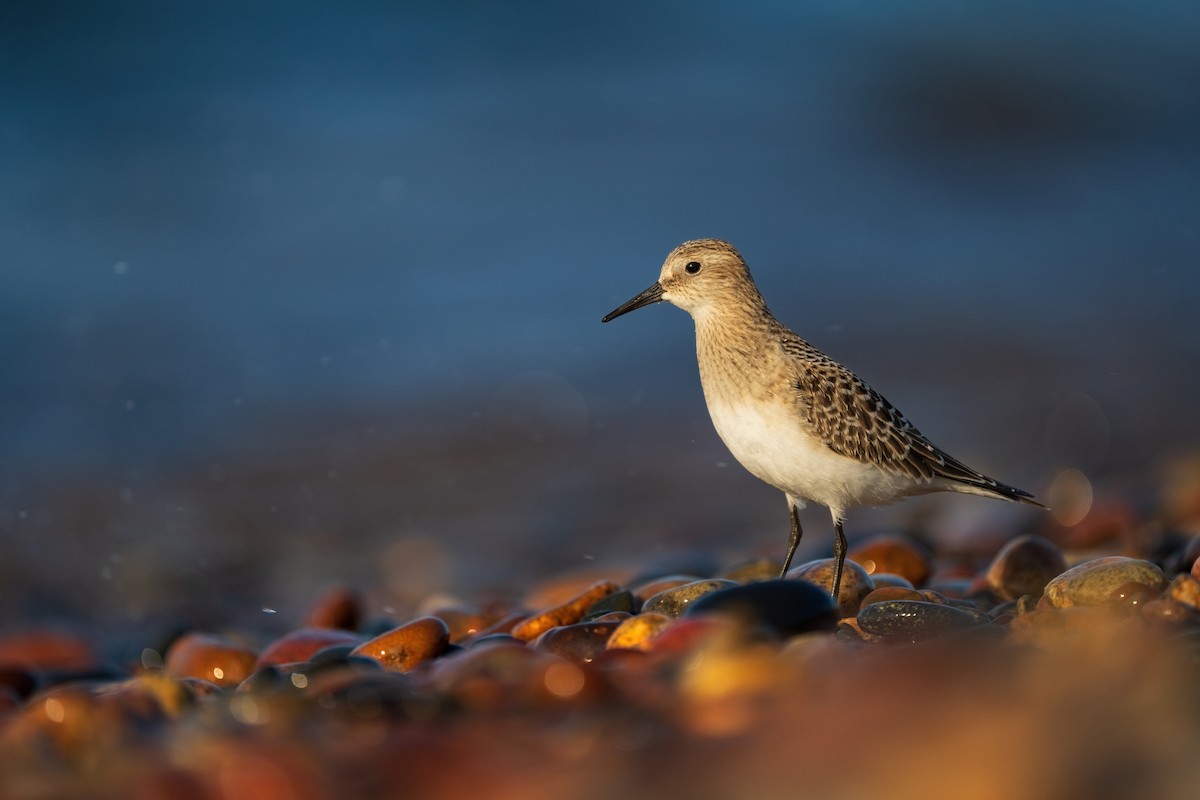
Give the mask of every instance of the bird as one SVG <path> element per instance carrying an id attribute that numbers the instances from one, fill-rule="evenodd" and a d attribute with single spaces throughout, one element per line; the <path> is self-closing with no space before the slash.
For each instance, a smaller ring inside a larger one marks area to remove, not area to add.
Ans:
<path id="1" fill-rule="evenodd" d="M 737 461 L 753 475 L 784 493 L 790 517 L 790 539 L 779 578 L 785 578 L 803 534 L 798 512 L 810 502 L 827 507 L 833 520 L 835 561 L 831 595 L 838 599 L 848 544 L 842 527 L 849 509 L 889 504 L 910 496 L 949 491 L 1001 499 L 1045 508 L 1032 494 L 985 476 L 934 445 L 891 403 L 858 376 L 784 326 L 771 314 L 740 252 L 725 240 L 706 238 L 684 242 L 669 253 L 655 283 L 603 317 L 604 324 L 639 308 L 666 301 L 690 313 L 695 325 L 697 358 L 703 394 L 716 432 Z"/>

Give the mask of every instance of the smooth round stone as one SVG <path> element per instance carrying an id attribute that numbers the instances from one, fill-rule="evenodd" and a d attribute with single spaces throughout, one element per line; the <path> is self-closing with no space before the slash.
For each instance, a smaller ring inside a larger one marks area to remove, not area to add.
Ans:
<path id="1" fill-rule="evenodd" d="M 1164 596 L 1146 603 L 1141 608 L 1141 614 L 1143 618 L 1152 622 L 1170 626 L 1187 625 L 1195 625 L 1200 623 L 1200 610 L 1192 606 L 1178 601 L 1169 597 Z"/>
<path id="2" fill-rule="evenodd" d="M 445 652 L 449 644 L 450 632 L 446 623 L 435 617 L 421 617 L 361 644 L 352 651 L 352 655 L 372 658 L 390 671 L 407 672 Z"/>
<path id="3" fill-rule="evenodd" d="M 875 572 L 870 574 L 873 582 L 877 588 L 892 587 L 899 587 L 912 589 L 915 588 L 912 582 L 902 576 L 891 573 L 887 573 Z"/>
<path id="4" fill-rule="evenodd" d="M 685 617 L 708 614 L 730 614 L 747 624 L 762 624 L 784 638 L 814 631 L 830 631 L 835 628 L 838 618 L 832 598 L 818 586 L 806 581 L 776 579 L 740 585 L 711 593 L 696 600 L 685 611 Z"/>
<path id="5" fill-rule="evenodd" d="M 656 636 L 668 627 L 672 622 L 672 618 L 662 614 L 651 612 L 644 612 L 622 622 L 613 633 L 606 644 L 606 649 L 618 649 L 647 650 Z"/>
<path id="6" fill-rule="evenodd" d="M 1013 600 L 1027 594 L 1040 597 L 1048 582 L 1068 569 L 1063 554 L 1055 544 L 1042 537 L 1034 535 L 1022 535 L 1006 543 L 992 560 L 986 572 L 987 587 L 1002 600 Z"/>
<path id="7" fill-rule="evenodd" d="M 253 652 L 216 636 L 200 633 L 189 633 L 175 640 L 168 649 L 164 664 L 167 673 L 178 678 L 188 677 L 201 679 L 222 687 L 233 687 L 247 679 L 255 670 L 257 658 Z"/>
<path id="8" fill-rule="evenodd" d="M 857 611 L 863 598 L 876 588 L 870 576 L 862 566 L 848 558 L 844 563 L 837 605 L 839 617 L 853 616 Z M 787 579 L 807 581 L 825 589 L 828 594 L 832 589 L 836 564 L 835 558 L 825 558 L 807 562 L 791 569 L 787 574 Z"/>
<path id="9" fill-rule="evenodd" d="M 593 619 L 612 612 L 621 612 L 629 614 L 635 613 L 640 604 L 629 590 L 622 590 L 613 593 L 592 604 L 585 612 L 584 619 Z"/>
<path id="10" fill-rule="evenodd" d="M 885 533 L 872 536 L 857 543 L 847 552 L 847 559 L 862 565 L 868 574 L 885 573 L 898 575 L 906 579 L 914 586 L 920 586 L 927 580 L 932 571 L 932 559 L 927 548 L 911 537 L 900 534 Z"/>
<path id="11" fill-rule="evenodd" d="M 976 617 L 965 610 L 946 605 L 910 600 L 892 600 L 868 605 L 859 612 L 857 620 L 862 630 L 887 641 L 898 641 L 915 642 L 966 629 L 977 624 Z"/>
<path id="12" fill-rule="evenodd" d="M 1150 602 L 1156 600 L 1161 596 L 1160 592 L 1142 583 L 1130 582 L 1118 587 L 1111 592 L 1106 602 L 1106 606 L 1121 611 L 1131 611 L 1140 609 Z"/>
<path id="13" fill-rule="evenodd" d="M 309 613 L 307 623 L 309 627 L 347 630 L 352 631 L 357 629 L 362 617 L 361 602 L 357 593 L 344 586 L 334 586 L 327 589 L 316 598 Z"/>
<path id="14" fill-rule="evenodd" d="M 460 643 L 486 629 L 497 620 L 489 619 L 481 613 L 465 608 L 451 606 L 434 608 L 427 613 L 431 616 L 435 616 L 445 622 L 450 630 L 450 638 L 452 643 Z"/>
<path id="15" fill-rule="evenodd" d="M 93 647 L 79 637 L 66 632 L 49 629 L 33 629 L 0 635 L 0 667 L 11 667 L 41 671 L 86 671 L 99 666 L 100 660 Z"/>
<path id="16" fill-rule="evenodd" d="M 1200 610 L 1200 580 L 1190 574 L 1179 574 L 1171 583 L 1167 591 L 1167 596 L 1176 601 Z"/>
<path id="17" fill-rule="evenodd" d="M 902 600 L 923 601 L 927 599 L 916 589 L 896 586 L 884 586 L 875 589 L 866 595 L 860 603 L 860 610 L 870 604 L 894 600 Z"/>
<path id="18" fill-rule="evenodd" d="M 716 577 L 732 580 L 740 584 L 778 579 L 782 566 L 782 561 L 768 558 L 757 558 L 735 564 L 720 572 Z"/>
<path id="19" fill-rule="evenodd" d="M 651 597 L 663 591 L 701 580 L 700 576 L 694 575 L 677 573 L 658 577 L 639 583 L 633 584 L 631 590 L 636 598 L 643 603 Z"/>
<path id="20" fill-rule="evenodd" d="M 362 637 L 344 630 L 329 628 L 314 628 L 310 627 L 295 630 L 272 642 L 260 653 L 257 663 L 257 669 L 273 665 L 308 661 L 317 653 L 327 648 L 340 645 L 350 645 L 352 649 L 363 641 Z"/>
<path id="21" fill-rule="evenodd" d="M 541 635 L 532 646 L 539 651 L 551 653 L 574 663 L 589 663 L 606 649 L 607 642 L 623 621 L 598 622 L 580 623 L 554 628 Z"/>
<path id="22" fill-rule="evenodd" d="M 559 605 L 541 612 L 516 625 L 511 632 L 514 637 L 526 642 L 531 642 L 550 629 L 576 623 L 582 620 L 588 609 L 598 601 L 620 590 L 619 586 L 611 581 L 601 581 Z"/>
<path id="23" fill-rule="evenodd" d="M 1050 581 L 1045 587 L 1044 598 L 1052 608 L 1065 608 L 1078 605 L 1087 606 L 1105 605 L 1114 590 L 1128 583 L 1138 583 L 1160 592 L 1166 588 L 1167 582 L 1160 568 L 1148 561 L 1118 556 L 1112 556 L 1085 562 L 1067 570 Z"/>
<path id="24" fill-rule="evenodd" d="M 734 581 L 714 578 L 697 580 L 659 592 L 646 600 L 642 607 L 642 613 L 656 613 L 675 618 L 680 617 L 691 603 L 706 595 L 720 590 L 738 586 Z"/>

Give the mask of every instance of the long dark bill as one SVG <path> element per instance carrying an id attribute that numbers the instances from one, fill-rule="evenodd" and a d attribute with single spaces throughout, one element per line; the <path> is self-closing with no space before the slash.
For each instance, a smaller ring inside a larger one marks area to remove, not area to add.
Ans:
<path id="1" fill-rule="evenodd" d="M 601 320 L 606 323 L 622 315 L 642 307 L 662 301 L 663 289 L 658 282 L 612 311 Z"/>

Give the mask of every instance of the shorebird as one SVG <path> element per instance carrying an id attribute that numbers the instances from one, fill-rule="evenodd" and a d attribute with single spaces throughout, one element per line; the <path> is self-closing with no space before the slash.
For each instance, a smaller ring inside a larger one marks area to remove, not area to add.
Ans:
<path id="1" fill-rule="evenodd" d="M 657 282 L 604 317 L 603 322 L 663 300 L 688 311 L 695 322 L 697 358 L 704 397 L 717 433 L 737 460 L 752 474 L 785 494 L 791 522 L 790 539 L 780 576 L 785 578 L 803 533 L 798 512 L 810 502 L 828 507 L 833 520 L 835 569 L 831 594 L 838 598 L 847 545 L 842 525 L 847 511 L 854 507 L 885 505 L 909 496 L 944 491 L 967 493 L 1041 506 L 1030 493 L 1001 483 L 969 467 L 933 445 L 902 413 L 861 379 L 781 324 L 769 311 L 741 255 L 731 244 L 717 239 L 699 239 L 681 244 L 667 256 Z"/>

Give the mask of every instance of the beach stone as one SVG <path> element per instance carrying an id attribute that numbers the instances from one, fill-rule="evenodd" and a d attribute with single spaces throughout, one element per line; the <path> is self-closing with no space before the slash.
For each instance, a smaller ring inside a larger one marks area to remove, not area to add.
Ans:
<path id="1" fill-rule="evenodd" d="M 924 601 L 925 599 L 922 593 L 912 588 L 896 586 L 886 586 L 876 588 L 865 596 L 861 601 L 859 610 L 871 604 L 893 600 L 901 600 Z"/>
<path id="2" fill-rule="evenodd" d="M 740 585 L 730 580 L 715 578 L 696 580 L 661 591 L 646 600 L 642 607 L 642 613 L 651 612 L 675 618 L 682 616 L 688 605 L 707 594 Z"/>
<path id="3" fill-rule="evenodd" d="M 1200 623 L 1200 610 L 1192 606 L 1169 597 L 1163 596 L 1145 603 L 1141 608 L 1141 614 L 1144 619 L 1157 624 L 1169 626 L 1194 625 Z"/>
<path id="4" fill-rule="evenodd" d="M 34 629 L 0 634 L 0 669 L 9 667 L 39 671 L 85 672 L 99 666 L 100 660 L 93 647 L 80 637 L 64 631 L 49 629 Z"/>
<path id="5" fill-rule="evenodd" d="M 679 573 L 657 577 L 634 585 L 630 588 L 636 599 L 643 603 L 651 597 L 663 591 L 694 582 L 703 579 L 699 576 Z"/>
<path id="6" fill-rule="evenodd" d="M 573 663 L 589 663 L 606 649 L 607 642 L 623 621 L 593 621 L 558 627 L 545 632 L 534 642 L 533 647 L 540 651 L 550 653 Z"/>
<path id="7" fill-rule="evenodd" d="M 844 564 L 837 605 L 839 617 L 853 616 L 857 611 L 863 598 L 876 587 L 870 576 L 862 566 L 848 558 Z M 828 593 L 832 588 L 836 563 L 835 558 L 825 558 L 807 562 L 791 569 L 787 574 L 788 580 L 804 580 L 823 588 Z"/>
<path id="8" fill-rule="evenodd" d="M 606 644 L 606 649 L 617 649 L 648 650 L 655 637 L 669 626 L 672 622 L 672 618 L 662 614 L 651 612 L 644 612 L 626 620 L 619 625 L 610 637 Z"/>
<path id="9" fill-rule="evenodd" d="M 308 627 L 317 628 L 339 629 L 350 631 L 356 630 L 361 621 L 362 615 L 361 601 L 357 593 L 345 586 L 334 586 L 327 589 L 318 596 L 308 614 L 307 623 Z"/>
<path id="10" fill-rule="evenodd" d="M 438 606 L 429 611 L 427 615 L 437 617 L 447 624 L 450 631 L 450 641 L 456 644 L 461 643 L 465 640 L 478 634 L 497 621 L 475 610 L 456 606 Z"/>
<path id="11" fill-rule="evenodd" d="M 921 586 L 932 573 L 932 559 L 928 548 L 911 537 L 901 534 L 885 533 L 869 537 L 857 543 L 847 551 L 847 560 L 861 564 L 868 575 L 873 575 L 878 572 L 898 575 L 906 579 L 914 586 Z"/>
<path id="12" fill-rule="evenodd" d="M 1114 589 L 1107 598 L 1105 605 L 1119 611 L 1129 611 L 1138 610 L 1150 602 L 1157 599 L 1161 596 L 1161 592 L 1145 584 L 1134 582 L 1128 582 Z"/>
<path id="13" fill-rule="evenodd" d="M 732 580 L 740 584 L 778 579 L 782 566 L 782 561 L 769 558 L 757 558 L 737 563 L 720 572 L 716 577 Z"/>
<path id="14" fill-rule="evenodd" d="M 197 632 L 192 632 L 179 637 L 168 648 L 163 667 L 168 674 L 178 678 L 198 678 L 222 687 L 235 687 L 255 672 L 257 657 L 252 651 L 216 636 Z"/>
<path id="15" fill-rule="evenodd" d="M 992 560 L 986 572 L 987 587 L 1001 600 L 1013 600 L 1025 594 L 1037 596 L 1041 595 L 1047 583 L 1055 577 L 1067 570 L 1067 563 L 1062 553 L 1056 545 L 1043 537 L 1028 534 L 1017 537 L 1005 544 Z"/>
<path id="16" fill-rule="evenodd" d="M 352 649 L 363 641 L 363 637 L 341 629 L 308 627 L 294 630 L 270 643 L 260 654 L 255 669 L 261 669 L 267 666 L 289 663 L 308 661 L 317 653 L 334 646 L 348 646 Z"/>
<path id="17" fill-rule="evenodd" d="M 674 619 L 671 624 L 661 631 L 650 644 L 650 652 L 658 654 L 667 654 L 678 655 L 692 652 L 704 641 L 716 633 L 724 631 L 728 628 L 729 622 L 714 616 L 698 616 L 680 619 Z"/>
<path id="18" fill-rule="evenodd" d="M 588 608 L 585 613 L 584 619 L 593 619 L 612 612 L 622 612 L 628 614 L 635 614 L 640 604 L 629 590 L 622 590 L 613 593 L 601 599 Z"/>
<path id="19" fill-rule="evenodd" d="M 602 581 L 595 584 L 561 604 L 536 614 L 513 627 L 511 632 L 514 637 L 526 642 L 532 641 L 545 632 L 553 628 L 576 623 L 582 620 L 588 609 L 602 598 L 619 591 L 621 587 L 611 581 Z"/>
<path id="20" fill-rule="evenodd" d="M 1200 610 L 1200 580 L 1190 574 L 1181 574 L 1176 576 L 1167 589 L 1167 596 L 1176 601 Z"/>
<path id="21" fill-rule="evenodd" d="M 776 579 L 740 585 L 707 594 L 692 602 L 683 613 L 685 617 L 716 613 L 733 614 L 745 623 L 764 625 L 783 638 L 814 631 L 832 631 L 836 626 L 838 617 L 832 598 L 818 586 L 806 581 Z"/>
<path id="22" fill-rule="evenodd" d="M 902 576 L 891 573 L 874 572 L 876 573 L 869 573 L 876 588 L 891 587 L 915 588 L 912 582 Z"/>
<path id="23" fill-rule="evenodd" d="M 978 624 L 975 616 L 962 609 L 951 606 L 912 600 L 891 600 L 868 605 L 859 612 L 857 620 L 862 630 L 890 642 L 915 642 L 966 629 Z"/>
<path id="24" fill-rule="evenodd" d="M 1167 582 L 1160 568 L 1148 561 L 1118 556 L 1111 556 L 1082 563 L 1064 572 L 1049 582 L 1045 588 L 1044 596 L 1050 607 L 1063 608 L 1080 605 L 1085 606 L 1105 605 L 1114 590 L 1128 583 L 1139 583 L 1159 592 L 1166 588 Z"/>
<path id="25" fill-rule="evenodd" d="M 449 644 L 450 632 L 446 623 L 436 617 L 419 618 L 361 644 L 352 651 L 352 656 L 364 656 L 374 659 L 387 669 L 398 672 L 407 672 L 445 652 Z"/>

